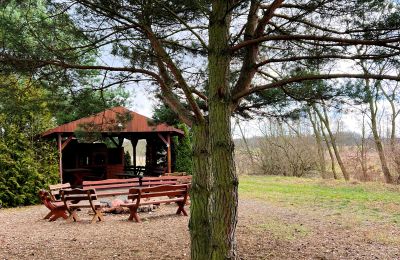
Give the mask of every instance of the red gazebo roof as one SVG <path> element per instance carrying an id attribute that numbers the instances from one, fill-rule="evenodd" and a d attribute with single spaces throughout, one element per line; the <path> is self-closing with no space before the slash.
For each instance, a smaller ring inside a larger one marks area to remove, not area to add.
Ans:
<path id="1" fill-rule="evenodd" d="M 59 126 L 49 130 L 42 134 L 42 137 L 49 138 L 54 137 L 61 133 L 64 136 L 69 135 L 67 136 L 73 135 L 75 131 L 82 129 L 83 126 L 88 126 L 93 127 L 94 131 L 104 134 L 112 134 L 135 133 L 139 134 L 154 133 L 168 133 L 174 135 L 184 135 L 183 131 L 168 125 L 164 123 L 160 124 L 155 124 L 153 120 L 137 113 L 120 106 L 118 107 L 111 108 L 91 116 L 79 119 Z"/>

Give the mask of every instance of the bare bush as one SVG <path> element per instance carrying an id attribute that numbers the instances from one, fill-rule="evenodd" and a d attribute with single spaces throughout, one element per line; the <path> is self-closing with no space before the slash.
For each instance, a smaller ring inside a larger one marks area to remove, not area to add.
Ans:
<path id="1" fill-rule="evenodd" d="M 261 144 L 261 148 L 258 150 L 256 158 L 259 163 L 262 173 L 272 175 L 294 176 L 299 177 L 304 176 L 310 173 L 318 171 L 317 151 L 310 138 L 306 137 L 282 136 L 277 137 L 266 137 Z"/>
<path id="2" fill-rule="evenodd" d="M 300 124 L 295 126 L 276 121 L 268 121 L 268 129 L 264 129 L 264 137 L 253 138 L 247 142 L 241 142 L 237 145 L 236 154 L 236 159 L 238 171 L 243 174 L 263 174 L 272 175 L 295 176 L 299 177 L 319 172 L 317 147 L 315 146 L 313 137 L 308 132 L 305 134 L 300 133 L 305 129 L 301 129 Z"/>

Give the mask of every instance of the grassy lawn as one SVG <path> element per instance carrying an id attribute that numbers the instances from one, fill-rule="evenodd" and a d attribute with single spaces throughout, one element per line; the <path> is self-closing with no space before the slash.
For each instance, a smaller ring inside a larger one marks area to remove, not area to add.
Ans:
<path id="1" fill-rule="evenodd" d="M 390 223 L 394 223 L 400 226 L 400 187 L 378 183 L 363 183 L 328 180 L 287 177 L 265 176 L 240 176 L 239 194 L 243 198 L 249 198 L 261 200 L 276 205 L 286 207 L 292 207 L 309 211 L 317 211 L 322 212 L 327 215 L 346 216 L 351 216 L 356 221 L 368 221 Z"/>

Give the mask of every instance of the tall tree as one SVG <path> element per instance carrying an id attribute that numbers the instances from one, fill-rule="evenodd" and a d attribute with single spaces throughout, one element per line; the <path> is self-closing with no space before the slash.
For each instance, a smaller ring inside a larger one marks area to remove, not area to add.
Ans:
<path id="1" fill-rule="evenodd" d="M 29 55 L 24 50 L 5 44 L 1 48 L 0 60 L 3 65 L 29 69 L 36 72 L 48 71 L 52 68 L 68 71 L 70 76 L 83 70 L 97 71 L 107 78 L 106 87 L 116 82 L 148 81 L 158 86 L 164 102 L 180 116 L 181 120 L 193 128 L 193 182 L 190 226 L 191 240 L 191 255 L 193 259 L 237 259 L 235 234 L 237 219 L 238 180 L 234 165 L 230 118 L 232 113 L 257 106 L 245 98 L 272 88 L 284 88 L 292 83 L 316 80 L 343 78 L 369 78 L 385 80 L 399 80 L 399 76 L 343 72 L 333 68 L 341 66 L 343 60 L 360 60 L 399 56 L 399 29 L 397 17 L 398 4 L 393 1 L 362 0 L 354 1 L 319 0 L 313 1 L 291 0 L 253 0 L 249 1 L 233 0 L 193 1 L 181 0 L 129 1 L 75 0 L 71 1 L 54 1 L 49 8 L 55 21 L 60 17 L 76 26 L 66 27 L 53 22 L 54 36 L 59 35 L 70 29 L 85 39 L 81 42 L 64 41 L 65 46 L 53 47 L 60 38 L 54 37 L 40 45 L 42 54 Z M 296 62 L 325 59 L 331 61 L 318 73 L 295 75 L 288 73 Z M 103 58 L 89 64 L 83 64 L 79 59 L 79 55 L 94 50 L 103 51 Z M 357 54 L 354 46 L 372 46 L 383 50 L 378 54 Z M 362 15 L 370 18 L 368 23 L 358 24 L 348 18 Z M 120 63 L 107 63 L 104 58 L 119 57 Z M 30 29 L 48 19 L 34 23 L 26 21 Z"/>
<path id="2" fill-rule="evenodd" d="M 38 136 L 49 127 L 55 126 L 52 123 L 52 117 L 45 101 L 45 97 L 46 91 L 33 83 L 29 79 L 9 75 L 8 77 L 0 77 L 0 204 L 7 207 L 15 206 L 28 205 L 38 202 L 37 190 L 57 181 L 57 154 L 54 148 L 51 144 L 38 140 Z"/>
<path id="3" fill-rule="evenodd" d="M 316 142 L 319 160 L 319 164 L 322 177 L 325 178 L 326 176 L 326 168 L 325 151 L 324 147 L 322 143 L 323 140 L 321 132 L 320 133 L 319 121 L 316 117 L 315 113 L 316 112 L 312 113 L 310 107 L 307 107 L 306 111 L 307 113 L 312 126 Z M 336 177 L 335 174 L 334 172 L 334 177 Z"/>
<path id="4" fill-rule="evenodd" d="M 329 141 L 330 139 L 330 144 L 333 150 L 336 159 L 342 172 L 343 176 L 346 181 L 350 180 L 350 176 L 345 166 L 340 153 L 339 150 L 336 140 L 336 138 L 331 128 L 331 124 L 330 123 L 329 118 L 325 104 L 322 104 L 322 112 L 320 108 L 319 108 L 314 104 L 312 107 L 318 116 L 320 120 L 323 124 L 328 133 Z"/>
<path id="5" fill-rule="evenodd" d="M 109 108 L 117 106 L 125 106 L 129 104 L 128 100 L 129 96 L 128 92 L 121 88 L 100 90 L 94 90 L 90 87 L 82 87 L 75 90 L 67 91 L 64 89 L 59 89 L 51 91 L 47 96 L 49 107 L 54 115 L 58 125 L 66 123 L 95 114 Z"/>

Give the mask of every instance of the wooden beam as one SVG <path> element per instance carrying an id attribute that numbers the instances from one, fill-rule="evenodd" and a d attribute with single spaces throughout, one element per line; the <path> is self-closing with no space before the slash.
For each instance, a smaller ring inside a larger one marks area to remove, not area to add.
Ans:
<path id="1" fill-rule="evenodd" d="M 159 133 L 158 134 L 159 138 L 162 140 L 167 147 L 167 166 L 168 176 L 171 172 L 171 147 L 170 143 L 171 141 L 170 134 L 168 133 L 166 138 Z"/>
<path id="2" fill-rule="evenodd" d="M 112 136 L 108 136 L 109 139 L 113 142 L 116 147 L 119 147 L 118 143 L 116 142 Z"/>
<path id="3" fill-rule="evenodd" d="M 168 174 L 166 175 L 170 175 L 171 171 L 171 147 L 170 143 L 171 141 L 170 134 L 168 134 L 167 137 L 167 143 L 168 141 L 167 150 L 167 160 Z"/>
<path id="4" fill-rule="evenodd" d="M 135 175 L 136 173 L 136 163 L 137 165 L 136 156 L 136 150 L 138 142 L 138 139 L 135 139 L 131 138 L 131 142 L 133 150 L 133 165 L 135 169 Z"/>
<path id="5" fill-rule="evenodd" d="M 119 142 L 118 145 L 119 148 L 123 146 L 124 137 L 119 136 L 118 139 Z"/>
<path id="6" fill-rule="evenodd" d="M 63 176 L 62 165 L 62 138 L 61 133 L 58 133 L 57 136 L 57 141 L 59 157 L 59 169 L 60 183 L 63 183 L 63 178 L 62 174 Z"/>
<path id="7" fill-rule="evenodd" d="M 159 138 L 163 141 L 166 146 L 168 146 L 169 145 L 168 141 L 163 137 L 165 136 L 162 136 L 159 132 L 158 134 Z"/>
<path id="8" fill-rule="evenodd" d="M 73 136 L 70 136 L 62 143 L 61 150 L 65 150 L 64 149 L 69 143 L 73 138 Z"/>

